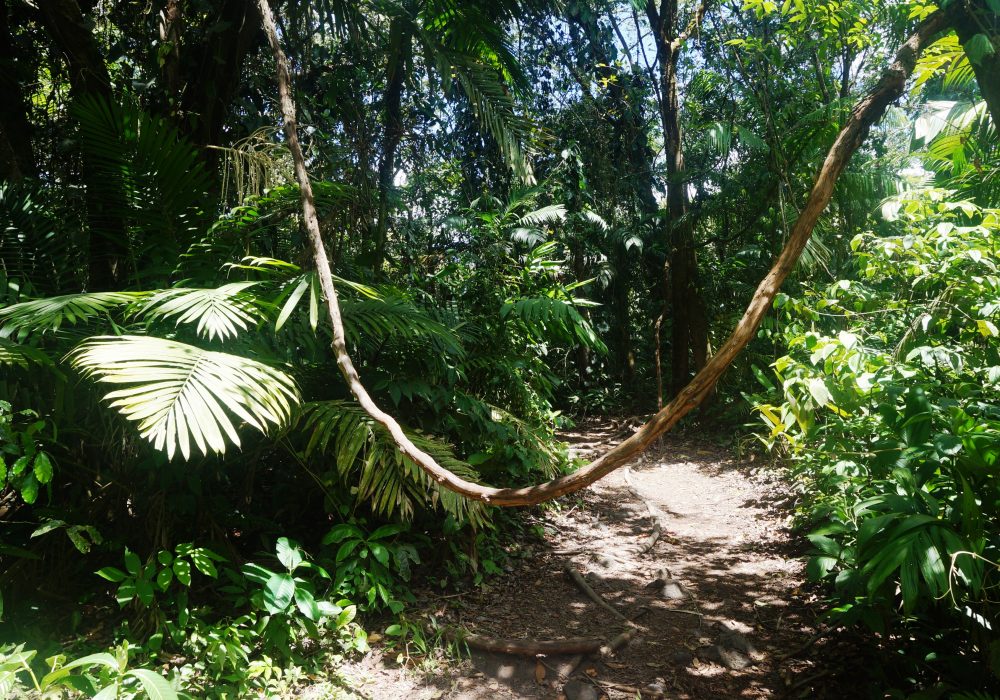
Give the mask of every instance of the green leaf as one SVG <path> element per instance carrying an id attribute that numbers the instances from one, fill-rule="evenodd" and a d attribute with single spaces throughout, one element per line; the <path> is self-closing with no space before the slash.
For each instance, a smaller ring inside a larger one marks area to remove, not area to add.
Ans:
<path id="1" fill-rule="evenodd" d="M 144 606 L 148 607 L 152 605 L 155 597 L 154 590 L 151 582 L 144 578 L 138 578 L 135 583 L 136 591 L 140 601 Z"/>
<path id="2" fill-rule="evenodd" d="M 161 569 L 157 575 L 156 580 L 157 584 L 162 591 L 166 591 L 173 579 L 173 572 L 171 568 L 168 567 Z"/>
<path id="3" fill-rule="evenodd" d="M 32 504 L 37 500 L 39 489 L 39 484 L 33 475 L 27 475 L 21 482 L 19 488 L 20 488 L 21 496 L 25 503 Z"/>
<path id="4" fill-rule="evenodd" d="M 806 569 L 808 577 L 814 581 L 819 581 L 826 577 L 832 569 L 836 566 L 838 559 L 834 557 L 826 556 L 811 557 L 808 561 Z"/>
<path id="5" fill-rule="evenodd" d="M 354 551 L 362 541 L 354 539 L 343 543 L 338 550 L 335 558 L 337 563 L 341 563 L 345 559 L 350 556 L 353 551 Z"/>
<path id="6" fill-rule="evenodd" d="M 115 567 L 108 566 L 110 567 L 105 567 L 95 572 L 97 575 L 113 583 L 119 583 L 127 577 L 126 573 Z"/>
<path id="7" fill-rule="evenodd" d="M 289 607 L 296 589 L 296 585 L 291 575 L 283 573 L 275 573 L 270 577 L 265 585 L 263 598 L 265 607 L 270 613 L 275 614 L 283 612 Z"/>
<path id="8" fill-rule="evenodd" d="M 28 456 L 20 456 L 14 463 L 11 468 L 11 475 L 15 477 L 20 476 L 25 470 L 31 460 Z"/>
<path id="9" fill-rule="evenodd" d="M 168 566 L 172 563 L 173 559 L 173 555 L 167 550 L 160 550 L 157 554 L 157 559 L 160 564 L 164 566 Z"/>
<path id="10" fill-rule="evenodd" d="M 385 546 L 376 542 L 369 542 L 368 546 L 375 559 L 384 566 L 388 566 L 390 556 L 389 552 Z"/>
<path id="11" fill-rule="evenodd" d="M 205 549 L 199 548 L 194 548 L 191 553 L 191 559 L 197 569 L 203 574 L 212 578 L 217 578 L 218 574 L 217 570 L 211 558 Z"/>
<path id="12" fill-rule="evenodd" d="M 310 620 L 315 621 L 319 619 L 320 613 L 318 606 L 312 594 L 308 591 L 300 587 L 296 587 L 294 593 L 295 602 L 300 612 Z"/>
<path id="13" fill-rule="evenodd" d="M 181 559 L 175 559 L 172 565 L 172 569 L 174 574 L 180 583 L 185 586 L 190 586 L 191 582 L 191 564 L 187 560 Z"/>
<path id="14" fill-rule="evenodd" d="M 255 563 L 248 563 L 243 566 L 241 570 L 244 576 L 251 581 L 258 584 L 263 585 L 274 575 L 271 571 Z"/>
<path id="15" fill-rule="evenodd" d="M 300 548 L 291 542 L 286 537 L 282 537 L 277 540 L 276 551 L 278 559 L 289 572 L 294 571 L 303 561 L 303 557 Z"/>
<path id="16" fill-rule="evenodd" d="M 403 525 L 395 524 L 387 524 L 376 529 L 367 539 L 369 542 L 378 540 L 393 536 L 407 529 Z"/>
<path id="17" fill-rule="evenodd" d="M 134 576 L 134 575 L 138 575 L 141 569 L 141 561 L 137 554 L 127 549 L 126 550 L 124 556 L 124 560 L 127 571 Z"/>
<path id="18" fill-rule="evenodd" d="M 61 520 L 52 519 L 47 521 L 37 528 L 31 533 L 30 538 L 38 537 L 48 533 L 56 529 L 66 526 L 66 522 Z"/>
<path id="19" fill-rule="evenodd" d="M 118 672 L 120 669 L 119 661 L 113 655 L 106 653 L 97 653 L 82 657 L 66 664 L 61 670 L 71 670 L 75 668 L 91 666 L 102 666 Z"/>
<path id="20" fill-rule="evenodd" d="M 348 523 L 342 523 L 333 527 L 322 539 L 322 544 L 326 545 L 338 543 L 348 537 L 360 538 L 364 537 L 362 531 L 355 525 Z"/>
<path id="21" fill-rule="evenodd" d="M 158 674 L 147 669 L 132 669 L 125 674 L 138 679 L 150 700 L 178 700 L 177 694 L 172 688 L 167 680 Z"/>
<path id="22" fill-rule="evenodd" d="M 38 452 L 35 457 L 33 467 L 35 477 L 40 484 L 46 484 L 51 481 L 53 474 L 53 468 L 50 460 L 48 456 L 45 452 Z"/>

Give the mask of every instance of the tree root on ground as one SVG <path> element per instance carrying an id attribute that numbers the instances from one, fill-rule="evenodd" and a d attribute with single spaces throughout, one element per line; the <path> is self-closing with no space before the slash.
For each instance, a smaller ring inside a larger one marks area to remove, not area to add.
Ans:
<path id="1" fill-rule="evenodd" d="M 541 641 L 520 639 L 498 638 L 475 634 L 463 634 L 456 632 L 451 632 L 446 635 L 457 642 L 463 642 L 472 648 L 482 651 L 529 657 L 580 654 L 588 654 L 600 651 L 606 642 L 598 638 L 573 638 L 561 640 L 545 640 Z"/>

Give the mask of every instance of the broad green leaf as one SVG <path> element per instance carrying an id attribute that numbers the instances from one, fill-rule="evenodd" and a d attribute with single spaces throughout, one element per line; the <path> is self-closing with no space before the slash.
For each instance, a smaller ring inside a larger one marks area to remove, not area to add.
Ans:
<path id="1" fill-rule="evenodd" d="M 33 467 L 35 477 L 40 484 L 46 484 L 51 481 L 53 474 L 53 468 L 50 460 L 48 456 L 45 452 L 38 452 L 35 457 Z"/>
<path id="2" fill-rule="evenodd" d="M 119 569 L 109 566 L 101 569 L 96 572 L 97 575 L 111 582 L 119 583 L 126 578 L 127 574 Z"/>
<path id="3" fill-rule="evenodd" d="M 288 538 L 282 537 L 277 540 L 276 551 L 279 561 L 285 566 L 288 571 L 293 571 L 303 562 L 303 558 L 300 548 L 290 542 Z"/>
<path id="4" fill-rule="evenodd" d="M 125 674 L 139 680 L 145 692 L 150 700 L 177 700 L 178 696 L 167 680 L 158 674 L 148 669 L 132 669 Z"/>
<path id="5" fill-rule="evenodd" d="M 271 575 L 264 587 L 264 604 L 266 609 L 273 614 L 284 612 L 291 604 L 296 587 L 295 583 L 291 575 L 283 573 L 276 573 Z"/>
<path id="6" fill-rule="evenodd" d="M 297 607 L 302 614 L 310 620 L 317 621 L 321 615 L 317 604 L 312 594 L 308 591 L 300 587 L 295 587 L 294 596 Z"/>
<path id="7" fill-rule="evenodd" d="M 191 582 L 191 563 L 186 560 L 178 558 L 173 561 L 172 566 L 172 570 L 178 581 L 185 586 L 190 586 Z"/>

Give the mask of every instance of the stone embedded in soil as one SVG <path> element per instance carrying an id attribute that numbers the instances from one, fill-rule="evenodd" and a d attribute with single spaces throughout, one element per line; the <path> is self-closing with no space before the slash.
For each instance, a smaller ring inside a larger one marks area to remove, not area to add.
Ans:
<path id="1" fill-rule="evenodd" d="M 662 598 L 663 597 L 670 600 L 682 600 L 687 598 L 688 594 L 680 583 L 671 579 L 664 581 L 661 591 Z"/>
<path id="2" fill-rule="evenodd" d="M 576 680 L 569 680 L 563 687 L 563 693 L 568 700 L 599 700 L 599 695 L 596 689 L 592 685 Z"/>
<path id="3" fill-rule="evenodd" d="M 684 666 L 690 664 L 693 658 L 693 654 L 688 651 L 676 651 L 671 654 L 669 658 L 671 663 Z"/>
<path id="4" fill-rule="evenodd" d="M 741 671 L 746 669 L 753 665 L 753 661 L 748 656 L 737 650 L 726 648 L 720 644 L 716 644 L 699 650 L 700 655 L 703 659 L 719 663 L 730 670 Z"/>

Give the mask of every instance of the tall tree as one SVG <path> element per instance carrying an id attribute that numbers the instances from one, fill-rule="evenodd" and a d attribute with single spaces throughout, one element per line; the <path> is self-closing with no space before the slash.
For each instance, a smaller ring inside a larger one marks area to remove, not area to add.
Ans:
<path id="1" fill-rule="evenodd" d="M 103 178 L 101 169 L 85 149 L 81 175 L 86 191 L 89 235 L 88 274 L 88 288 L 92 291 L 117 290 L 124 286 L 128 277 L 127 265 L 128 253 L 125 224 L 120 214 L 124 209 L 123 194 L 114 190 Z M 85 17 L 77 0 L 40 0 L 38 5 L 43 23 L 65 61 L 68 69 L 72 95 L 77 102 L 86 98 L 99 100 L 109 105 L 115 98 L 105 59 L 95 38 L 91 24 Z"/>
<path id="2" fill-rule="evenodd" d="M 689 215 L 688 183 L 685 177 L 684 152 L 681 125 L 681 102 L 678 83 L 678 65 L 684 45 L 692 31 L 699 26 L 708 8 L 708 0 L 702 0 L 685 23 L 681 15 L 678 0 L 663 0 L 658 4 L 652 1 L 646 3 L 646 13 L 656 48 L 657 62 L 659 109 L 662 125 L 667 177 L 667 217 L 665 227 L 668 255 L 664 270 L 665 313 L 671 322 L 671 374 L 669 387 L 671 396 L 680 391 L 690 380 L 692 360 L 696 371 L 704 367 L 708 357 L 708 327 L 707 310 L 700 287 L 693 225 Z"/>

